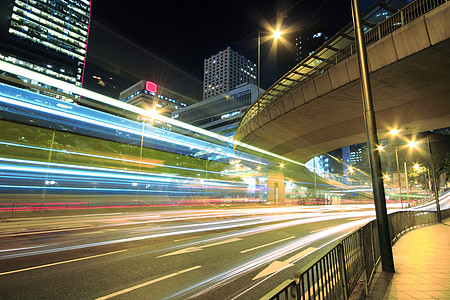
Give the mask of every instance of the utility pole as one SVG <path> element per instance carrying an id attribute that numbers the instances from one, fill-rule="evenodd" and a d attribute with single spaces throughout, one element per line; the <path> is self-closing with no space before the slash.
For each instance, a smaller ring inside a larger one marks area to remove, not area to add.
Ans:
<path id="1" fill-rule="evenodd" d="M 429 157 L 430 171 L 432 175 L 433 183 L 433 189 L 435 197 L 437 213 L 438 221 L 440 223 L 442 223 L 442 219 L 439 201 L 439 191 L 437 185 L 436 175 L 434 167 L 434 162 L 432 158 L 431 146 L 430 144 L 429 137 L 427 134 L 427 142 Z"/>
<path id="2" fill-rule="evenodd" d="M 378 228 L 378 232 L 382 266 L 383 270 L 389 272 L 395 272 L 389 229 L 389 222 L 387 214 L 386 202 L 382 174 L 380 154 L 377 149 L 378 145 L 378 141 L 375 114 L 373 105 L 366 51 L 362 26 L 360 18 L 358 0 L 351 0 L 353 23 L 355 34 L 355 41 L 357 49 L 359 64 L 364 116 L 368 144 L 370 165 L 374 198 Z"/>

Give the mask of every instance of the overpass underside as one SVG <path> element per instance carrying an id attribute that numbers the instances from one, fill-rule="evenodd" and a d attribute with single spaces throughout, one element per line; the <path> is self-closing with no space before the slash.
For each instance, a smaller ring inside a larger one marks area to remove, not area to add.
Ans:
<path id="1" fill-rule="evenodd" d="M 379 137 L 383 138 L 392 127 L 404 128 L 403 134 L 420 132 L 450 126 L 450 118 L 450 2 L 445 4 L 384 37 L 367 47 L 371 83 Z M 302 162 L 306 161 L 315 155 L 325 153 L 349 145 L 366 141 L 357 56 L 353 55 L 284 95 L 262 111 L 238 130 L 236 139 Z"/>

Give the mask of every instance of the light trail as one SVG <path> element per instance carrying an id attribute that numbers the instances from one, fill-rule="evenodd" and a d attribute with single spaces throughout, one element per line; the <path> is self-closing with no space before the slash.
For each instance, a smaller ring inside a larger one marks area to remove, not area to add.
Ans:
<path id="1" fill-rule="evenodd" d="M 0 95 L 0 101 L 9 105 L 28 109 L 34 111 L 38 111 L 47 114 L 68 119 L 74 121 L 74 124 L 84 123 L 97 126 L 112 131 L 125 132 L 137 136 L 144 136 L 148 138 L 169 144 L 182 146 L 191 149 L 196 149 L 210 153 L 221 154 L 234 159 L 260 164 L 266 164 L 259 159 L 257 160 L 253 159 L 250 155 L 246 156 L 236 154 L 239 152 L 232 149 L 217 145 L 212 144 L 201 140 L 174 133 L 167 134 L 167 132 L 163 133 L 154 128 L 151 129 L 152 133 L 142 131 L 141 129 L 135 128 L 137 124 L 133 121 L 131 121 L 133 126 L 124 124 L 120 124 L 117 122 L 113 122 L 98 120 L 80 113 L 71 112 L 67 112 L 60 109 L 56 110 L 51 107 L 47 107 L 30 103 L 24 101 L 25 99 L 17 98 L 19 99 L 7 98 Z M 68 103 L 65 105 L 74 105 Z"/>
<path id="2" fill-rule="evenodd" d="M 350 215 L 345 215 L 342 213 L 337 213 L 332 215 L 317 217 L 310 216 L 309 218 L 298 220 L 300 216 L 290 215 L 284 222 L 281 216 L 274 216 L 274 218 L 269 220 L 254 220 L 254 218 L 249 218 L 240 222 L 235 220 L 212 222 L 205 224 L 202 223 L 198 224 L 178 225 L 159 228 L 159 227 L 148 229 L 156 233 L 145 235 L 95 242 L 65 246 L 59 246 L 54 248 L 23 252 L 4 255 L 0 255 L 0 260 L 44 254 L 95 247 L 100 246 L 111 245 L 120 243 L 133 242 L 162 237 L 177 235 L 189 234 L 203 232 L 209 232 L 217 230 L 225 230 L 242 227 L 261 225 L 266 223 L 281 222 L 277 224 L 265 225 L 260 227 L 243 230 L 217 238 L 209 239 L 204 241 L 188 243 L 182 246 L 171 247 L 165 250 L 177 249 L 177 248 L 196 245 L 207 242 L 214 242 L 226 238 L 242 237 L 269 231 L 298 225 L 307 223 L 325 221 L 353 216 L 356 213 L 350 213 Z M 373 215 L 373 212 L 366 213 L 364 214 Z"/>
<path id="3" fill-rule="evenodd" d="M 2 61 L 0 61 L 0 69 L 13 74 L 30 78 L 42 83 L 81 95 L 91 99 L 135 113 L 139 115 L 143 115 L 190 131 L 199 133 L 203 135 L 228 144 L 241 147 L 253 151 L 288 162 L 298 165 L 305 166 L 303 164 L 291 159 L 241 142 L 236 141 L 231 138 L 225 137 L 201 128 L 166 117 L 155 112 L 151 111 L 113 99 L 97 93 L 83 89 L 74 85 L 61 81 L 55 79 L 33 71 L 22 68 L 13 64 Z M 204 150 L 212 150 L 209 148 Z"/>
<path id="4" fill-rule="evenodd" d="M 322 239 L 346 230 L 366 224 L 371 219 L 366 219 L 340 225 L 326 231 L 309 235 L 298 239 L 285 245 L 272 250 L 267 253 L 231 269 L 202 281 L 188 288 L 171 295 L 167 298 L 176 298 L 181 296 L 193 290 L 201 289 L 201 291 L 189 296 L 187 299 L 194 299 L 212 290 L 225 285 L 243 274 L 253 270 L 269 262 L 294 252 Z M 334 240 L 339 239 L 347 233 L 344 233 Z"/>
<path id="5" fill-rule="evenodd" d="M 241 254 L 245 253 L 259 249 L 269 246 L 286 241 L 291 239 L 296 237 L 295 236 L 291 236 L 291 237 L 286 238 L 269 243 L 255 247 L 248 249 L 240 251 Z"/>
<path id="6" fill-rule="evenodd" d="M 39 173 L 55 175 L 93 177 L 98 177 L 98 180 L 104 181 L 104 178 L 115 179 L 123 182 L 127 179 L 130 184 L 134 181 L 142 181 L 149 180 L 153 182 L 168 183 L 174 183 L 174 180 L 180 180 L 184 185 L 195 184 L 199 184 L 199 179 L 191 177 L 182 176 L 174 174 L 142 172 L 104 168 L 76 165 L 71 165 L 56 163 L 37 161 L 32 161 L 8 158 L 0 158 L 0 162 L 4 162 L 0 166 L 3 171 L 8 171 L 16 173 L 19 172 Z M 231 181 L 227 181 L 214 179 L 201 179 L 201 185 L 207 187 L 237 187 L 237 184 Z"/>
<path id="7" fill-rule="evenodd" d="M 88 157 L 116 161 L 146 165 L 154 167 L 165 167 L 174 169 L 192 171 L 197 172 L 201 172 L 211 174 L 221 174 L 220 172 L 212 171 L 207 171 L 203 169 L 196 169 L 162 164 L 152 163 L 144 161 L 134 160 L 128 159 L 118 158 L 107 156 L 102 156 L 98 155 L 72 151 L 64 150 L 53 149 L 41 147 L 5 142 L 0 141 L 0 145 L 3 145 L 23 148 L 34 149 L 46 151 L 51 151 L 57 153 L 61 153 Z"/>

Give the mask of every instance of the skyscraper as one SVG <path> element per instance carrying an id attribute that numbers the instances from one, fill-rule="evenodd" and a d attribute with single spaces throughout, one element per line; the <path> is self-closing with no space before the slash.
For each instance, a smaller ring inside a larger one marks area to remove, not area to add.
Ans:
<path id="1" fill-rule="evenodd" d="M 204 60 L 203 98 L 203 100 L 208 99 L 212 97 L 235 89 L 237 85 L 244 83 L 252 83 L 257 84 L 257 68 L 255 64 L 229 47 L 226 48 L 226 49 Z"/>
<path id="2" fill-rule="evenodd" d="M 81 86 L 83 79 L 84 66 L 90 21 L 90 0 L 54 0 L 50 1 L 44 0 L 25 1 L 19 0 L 0 0 L 1 11 L 0 16 L 0 59 L 41 73 L 51 77 Z"/>

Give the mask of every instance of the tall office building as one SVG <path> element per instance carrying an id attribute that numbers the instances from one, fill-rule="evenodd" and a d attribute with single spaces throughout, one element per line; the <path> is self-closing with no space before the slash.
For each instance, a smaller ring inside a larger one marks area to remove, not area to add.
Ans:
<path id="1" fill-rule="evenodd" d="M 252 83 L 257 84 L 257 66 L 240 54 L 228 47 L 226 49 L 204 60 L 204 69 L 203 92 L 203 100 L 208 99 L 216 95 L 228 92 L 234 89 L 239 85 L 245 83 Z"/>
<path id="2" fill-rule="evenodd" d="M 188 106 L 185 102 L 189 102 L 190 99 L 165 87 L 159 86 L 150 81 L 141 80 L 120 93 L 120 101 L 149 110 L 151 109 L 156 110 L 159 114 L 170 117 L 174 111 Z M 154 119 L 151 123 L 153 126 L 169 130 L 171 130 L 171 125 Z M 142 120 L 143 116 L 138 116 L 138 120 Z"/>
<path id="3" fill-rule="evenodd" d="M 54 78 L 80 86 L 82 85 L 90 18 L 90 0 L 36 0 L 32 1 L 16 0 L 0 0 L 1 11 L 0 16 L 0 59 L 41 73 Z M 64 95 L 64 90 L 59 92 Z M 28 81 L 23 79 L 25 83 Z"/>

